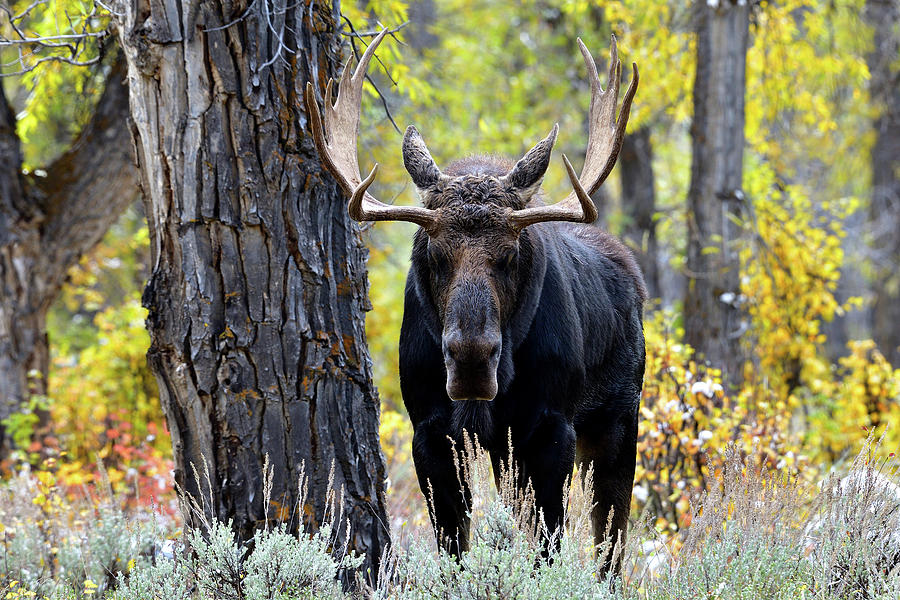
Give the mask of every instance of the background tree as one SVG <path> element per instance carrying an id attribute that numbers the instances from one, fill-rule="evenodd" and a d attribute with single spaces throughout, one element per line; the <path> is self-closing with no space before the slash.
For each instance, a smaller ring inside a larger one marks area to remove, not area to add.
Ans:
<path id="1" fill-rule="evenodd" d="M 688 195 L 688 236 L 687 257 L 688 283 L 684 306 L 684 323 L 686 340 L 698 354 L 721 367 L 729 381 L 739 382 L 745 354 L 740 345 L 745 326 L 737 304 L 740 288 L 740 245 L 745 236 L 740 222 L 745 198 L 742 189 L 744 137 L 744 112 L 746 73 L 746 56 L 749 33 L 749 3 L 730 0 L 719 2 L 697 2 L 695 6 L 697 23 L 697 56 L 693 95 L 694 115 L 691 129 L 692 147 L 691 185 Z"/>
<path id="2" fill-rule="evenodd" d="M 622 208 L 625 218 L 622 236 L 634 251 L 642 270 L 650 298 L 661 298 L 658 258 L 658 244 L 656 230 L 656 200 L 652 145 L 650 128 L 645 126 L 627 135 L 624 139 L 619 161 L 622 196 Z"/>
<path id="3" fill-rule="evenodd" d="M 150 231 L 152 271 L 144 296 L 152 344 L 147 356 L 159 382 L 161 403 L 173 438 L 176 483 L 201 503 L 208 517 L 233 521 L 239 539 L 247 540 L 268 519 L 285 519 L 295 528 L 301 516 L 317 524 L 326 511 L 326 488 L 333 485 L 352 532 L 349 548 L 363 554 L 373 574 L 388 537 L 384 500 L 385 469 L 378 438 L 378 405 L 364 331 L 364 311 L 368 309 L 364 245 L 348 214 L 346 201 L 333 179 L 322 171 L 300 99 L 307 80 L 320 91 L 341 66 L 340 5 L 307 1 L 185 3 L 171 0 L 149 4 L 116 2 L 119 39 L 127 57 L 135 140 Z M 275 469 L 271 504 L 264 506 L 263 483 L 266 460 Z M 308 502 L 297 515 L 298 478 L 308 476 Z"/>
<path id="4" fill-rule="evenodd" d="M 50 355 L 46 327 L 47 312 L 57 296 L 69 270 L 83 254 L 93 247 L 122 212 L 138 196 L 137 172 L 134 167 L 128 129 L 128 96 L 124 81 L 124 62 L 118 60 L 109 73 L 105 90 L 95 109 L 93 117 L 69 148 L 42 172 L 23 173 L 23 158 L 14 114 L 0 86 L 0 421 L 15 415 L 30 420 L 32 427 L 45 409 L 31 405 L 31 399 L 46 396 Z M 7 426 L 0 425 L 0 454 L 5 456 L 14 445 Z"/>
<path id="5" fill-rule="evenodd" d="M 900 263 L 900 207 L 900 65 L 897 60 L 900 55 L 900 4 L 895 0 L 866 0 L 865 15 L 874 30 L 874 41 L 872 49 L 867 58 L 871 78 L 869 86 L 871 97 L 878 113 L 874 123 L 875 139 L 871 154 L 872 183 L 870 205 L 870 223 L 872 227 L 875 276 L 873 280 L 874 304 L 872 314 L 872 335 L 881 350 L 894 366 L 900 367 Z"/>

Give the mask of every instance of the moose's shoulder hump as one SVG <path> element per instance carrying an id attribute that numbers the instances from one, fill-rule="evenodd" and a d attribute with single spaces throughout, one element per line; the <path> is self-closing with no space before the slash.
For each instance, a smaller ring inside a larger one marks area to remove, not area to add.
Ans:
<path id="1" fill-rule="evenodd" d="M 595 248 L 623 269 L 635 283 L 635 288 L 642 302 L 647 300 L 648 294 L 641 269 L 632 251 L 621 241 L 616 237 L 595 226 L 578 224 L 568 226 L 574 235 L 585 243 Z"/>

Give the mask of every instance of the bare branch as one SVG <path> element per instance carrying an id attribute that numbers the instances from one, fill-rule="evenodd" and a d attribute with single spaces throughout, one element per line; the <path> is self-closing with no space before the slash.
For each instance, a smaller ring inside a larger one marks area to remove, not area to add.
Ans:
<path id="1" fill-rule="evenodd" d="M 20 13 L 16 15 L 12 15 L 10 10 L 5 6 L 0 6 L 2 9 L 10 15 L 10 20 L 15 23 L 19 22 L 21 20 L 30 13 L 33 9 L 39 5 L 45 4 L 47 0 L 35 0 L 32 4 L 27 7 Z"/>
<path id="2" fill-rule="evenodd" d="M 370 76 L 366 75 L 366 79 L 372 86 L 375 90 L 381 100 L 384 110 L 385 114 L 390 121 L 397 133 L 402 133 L 395 121 L 392 115 L 388 106 L 386 98 L 371 78 Z"/>
<path id="3" fill-rule="evenodd" d="M 100 56 L 84 61 L 80 61 L 63 56 L 48 56 L 37 60 L 17 71 L 0 73 L 0 78 L 15 76 L 20 76 L 33 71 L 41 64 L 48 62 L 58 62 L 80 67 L 85 67 L 100 63 L 101 58 Z"/>
<path id="4" fill-rule="evenodd" d="M 351 48 L 357 61 L 360 61 L 360 56 L 356 48 L 355 39 L 361 39 L 369 35 L 368 33 L 357 33 L 351 21 L 346 16 L 342 15 L 342 17 L 350 29 L 350 34 L 344 33 L 350 38 Z M 375 83 L 367 73 L 365 78 L 373 86 L 381 101 L 386 115 L 397 132 L 402 134 L 389 109 L 386 98 Z M 375 59 L 381 66 L 392 85 L 396 87 L 397 83 L 392 77 L 389 71 L 379 57 L 374 56 Z M 388 29 L 386 33 L 396 40 L 394 34 L 410 23 L 408 21 L 392 29 Z M 381 32 L 377 32 L 373 35 L 380 35 Z"/>
<path id="5" fill-rule="evenodd" d="M 81 67 L 96 64 L 101 60 L 101 44 L 109 34 L 107 26 L 111 12 L 100 0 L 94 0 L 89 13 L 74 16 L 63 10 L 65 22 L 60 24 L 60 16 L 55 19 L 56 34 L 42 35 L 29 32 L 32 23 L 41 21 L 48 11 L 58 12 L 50 5 L 54 0 L 34 0 L 30 5 L 15 15 L 6 4 L 0 4 L 0 18 L 5 14 L 12 35 L 0 34 L 0 48 L 13 47 L 18 49 L 18 57 L 13 61 L 0 65 L 3 69 L 19 66 L 15 72 L 0 72 L 0 77 L 20 75 L 33 71 L 42 64 L 48 62 L 58 62 Z M 98 20 L 102 27 L 95 26 Z M 29 52 L 23 52 L 22 48 L 27 48 Z"/>
<path id="6" fill-rule="evenodd" d="M 25 37 L 18 39 L 11 39 L 0 37 L 0 46 L 7 46 L 31 44 L 35 44 L 47 47 L 72 47 L 72 44 L 60 44 L 54 45 L 53 42 L 60 40 L 72 40 L 79 42 L 87 39 L 104 37 L 108 34 L 105 32 L 89 32 L 73 34 L 64 34 L 53 36 Z"/>
<path id="7" fill-rule="evenodd" d="M 352 23 L 346 16 L 342 15 L 342 17 L 346 22 L 351 31 L 351 34 L 344 34 L 350 36 L 351 47 L 355 57 L 356 57 L 357 61 L 361 58 L 355 46 L 355 38 L 362 39 L 362 35 L 356 33 Z M 392 77 L 386 66 L 377 55 L 374 58 L 382 68 L 388 78 L 393 86 L 397 86 L 397 82 Z M 397 40 L 396 36 L 392 35 L 390 29 L 388 33 L 393 39 Z"/>
<path id="8" fill-rule="evenodd" d="M 354 30 L 352 24 L 347 17 L 342 15 L 342 17 L 347 22 L 351 29 L 350 33 L 342 31 L 342 35 L 359 38 L 370 37 L 374 37 L 380 34 L 381 30 L 377 30 L 362 32 L 358 32 Z M 410 24 L 409 20 L 393 28 L 388 30 L 388 34 L 397 42 L 405 45 L 405 43 L 398 39 L 394 34 L 400 31 Z"/>

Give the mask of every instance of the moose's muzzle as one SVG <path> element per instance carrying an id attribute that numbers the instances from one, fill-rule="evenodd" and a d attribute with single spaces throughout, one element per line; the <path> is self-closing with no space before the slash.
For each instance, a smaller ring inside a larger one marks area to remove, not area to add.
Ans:
<path id="1" fill-rule="evenodd" d="M 502 338 L 498 332 L 486 332 L 468 336 L 458 329 L 443 332 L 442 346 L 447 376 L 446 391 L 451 400 L 493 400 L 498 391 L 497 372 L 502 346 Z"/>

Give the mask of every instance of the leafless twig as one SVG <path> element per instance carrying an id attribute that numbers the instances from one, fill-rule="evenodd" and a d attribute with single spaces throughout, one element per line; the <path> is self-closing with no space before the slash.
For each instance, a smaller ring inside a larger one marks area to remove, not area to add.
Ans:
<path id="1" fill-rule="evenodd" d="M 350 34 L 343 34 L 350 37 L 351 48 L 358 61 L 360 57 L 355 44 L 355 38 L 362 40 L 365 34 L 357 34 L 351 21 L 346 16 L 342 15 L 342 17 L 350 29 Z M 389 79 L 392 85 L 396 86 L 397 82 L 392 78 L 388 69 L 376 54 L 374 58 L 382 68 Z M 394 33 L 407 24 L 405 23 L 394 30 L 393 33 L 389 32 L 389 33 L 393 39 L 397 40 L 396 36 L 392 34 Z M 371 84 L 371 80 L 367 78 Z"/>
<path id="2" fill-rule="evenodd" d="M 342 16 L 347 23 L 351 30 L 350 32 L 342 32 L 343 35 L 350 37 L 362 38 L 367 37 L 374 37 L 380 34 L 382 30 L 375 30 L 363 32 L 358 32 L 354 30 L 352 24 L 346 16 Z M 400 40 L 394 35 L 409 25 L 409 20 L 391 29 L 387 33 L 399 43 L 406 45 L 402 40 Z"/>
<path id="3" fill-rule="evenodd" d="M 42 10 L 50 11 L 51 0 L 36 0 L 15 15 L 6 3 L 0 5 L 0 26 L 5 19 L 12 34 L 0 33 L 0 48 L 7 47 L 17 48 L 17 58 L 0 66 L 4 69 L 15 66 L 20 67 L 12 72 L 0 72 L 0 77 L 20 75 L 33 71 L 40 65 L 47 62 L 58 62 L 78 66 L 88 66 L 98 63 L 102 58 L 101 44 L 109 34 L 106 24 L 111 13 L 101 0 L 94 0 L 89 13 L 75 16 L 63 11 L 65 22 L 61 24 L 57 18 L 55 34 L 37 35 L 28 31 L 31 22 L 40 18 Z"/>
<path id="4" fill-rule="evenodd" d="M 381 101 L 386 115 L 397 132 L 402 134 L 402 132 L 394 120 L 387 103 L 386 98 L 375 83 L 367 73 L 366 80 L 373 86 Z M 350 29 L 350 34 L 344 34 L 350 37 L 351 48 L 358 62 L 360 57 L 355 44 L 355 39 L 361 39 L 370 34 L 366 33 L 357 33 L 352 23 L 347 17 L 342 15 L 344 20 Z M 397 82 L 392 78 L 388 69 L 376 54 L 374 57 L 384 71 L 392 85 L 396 86 Z M 392 38 L 396 39 L 394 34 L 410 23 L 408 21 L 389 31 Z"/>

